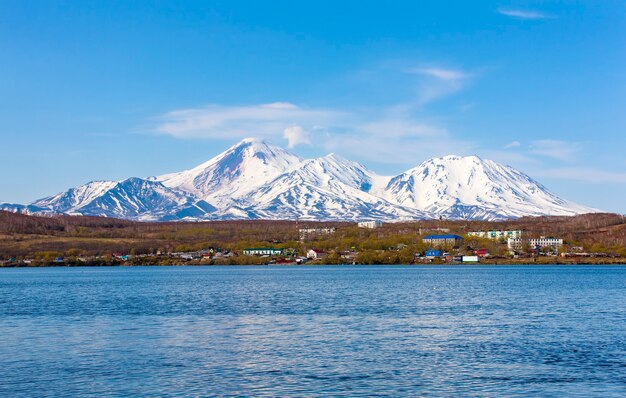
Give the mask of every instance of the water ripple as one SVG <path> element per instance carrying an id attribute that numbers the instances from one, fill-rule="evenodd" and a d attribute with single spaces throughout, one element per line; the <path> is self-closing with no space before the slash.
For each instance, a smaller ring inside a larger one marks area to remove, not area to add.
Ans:
<path id="1" fill-rule="evenodd" d="M 292 396 L 315 397 L 337 396 L 590 397 L 626 397 L 626 267 L 205 267 L 170 268 L 126 268 L 20 269 L 0 270 L 0 396 L 22 397 L 231 396 Z"/>

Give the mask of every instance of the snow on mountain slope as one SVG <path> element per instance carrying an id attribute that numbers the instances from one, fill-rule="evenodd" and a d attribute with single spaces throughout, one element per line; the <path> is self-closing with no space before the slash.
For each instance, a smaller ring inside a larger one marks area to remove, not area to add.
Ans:
<path id="1" fill-rule="evenodd" d="M 82 215 L 111 217 L 140 220 L 157 220 L 162 221 L 189 218 L 195 219 L 205 217 L 216 209 L 205 202 L 197 199 L 193 196 L 181 191 L 169 189 L 159 182 L 138 178 L 130 178 L 119 182 L 103 181 L 90 183 L 38 201 L 33 204 L 51 212 Z"/>
<path id="2" fill-rule="evenodd" d="M 274 179 L 279 175 L 289 171 L 299 166 L 302 160 L 298 157 L 283 149 L 252 138 L 243 140 L 212 159 L 194 168 L 181 172 L 164 175 L 154 178 L 170 188 L 176 188 L 186 191 L 210 202 L 223 205 L 243 196 Z"/>
<path id="3" fill-rule="evenodd" d="M 14 213 L 31 214 L 47 214 L 45 213 L 53 214 L 46 209 L 42 208 L 32 205 L 25 205 L 9 203 L 0 203 L 0 210 L 6 211 Z"/>
<path id="4" fill-rule="evenodd" d="M 549 191 L 543 186 L 526 175 L 510 167 L 488 160 L 484 160 L 476 156 L 461 157 L 455 156 L 448 156 L 428 160 L 416 167 L 391 179 L 382 195 L 391 202 L 449 218 L 458 219 L 484 219 L 491 220 L 513 218 L 524 216 L 553 215 L 570 215 L 598 211 L 562 199 Z"/>
<path id="5" fill-rule="evenodd" d="M 377 175 L 358 163 L 351 161 L 332 153 L 328 155 L 320 158 L 305 161 L 298 171 L 304 175 L 308 176 L 309 179 L 323 186 L 328 186 L 336 183 L 340 183 L 364 192 L 369 192 L 372 185 L 372 181 Z"/>
<path id="6" fill-rule="evenodd" d="M 423 218 L 427 215 L 419 211 L 392 204 L 383 199 L 368 193 L 376 175 L 358 163 L 352 162 L 332 154 L 325 157 L 304 161 L 300 167 L 290 172 L 283 174 L 243 199 L 258 218 L 291 219 L 297 218 L 302 219 L 347 220 L 380 219 L 391 220 Z"/>
<path id="7" fill-rule="evenodd" d="M 1 202 L 0 205 L 0 210 L 1 210 L 13 213 L 22 213 L 26 212 L 26 210 L 27 206 L 24 205 L 11 203 Z"/>
<path id="8" fill-rule="evenodd" d="M 372 219 L 392 221 L 438 217 L 491 220 L 542 215 L 570 215 L 598 211 L 559 198 L 531 178 L 513 168 L 473 156 L 465 157 L 451 156 L 431 159 L 395 177 L 379 176 L 361 165 L 332 154 L 321 158 L 304 160 L 281 148 L 253 139 L 245 139 L 209 161 L 189 170 L 146 179 L 132 178 L 122 181 L 97 181 L 39 200 L 28 206 L 9 204 L 0 205 L 10 211 L 38 214 L 76 214 L 115 217 L 138 220 L 188 220 L 268 218 L 273 219 L 363 220 Z"/>
<path id="9" fill-rule="evenodd" d="M 116 182 L 112 181 L 93 181 L 75 188 L 71 188 L 67 191 L 45 198 L 39 200 L 33 203 L 34 206 L 51 209 L 56 212 L 63 213 L 82 207 L 103 194 L 116 185 Z"/>

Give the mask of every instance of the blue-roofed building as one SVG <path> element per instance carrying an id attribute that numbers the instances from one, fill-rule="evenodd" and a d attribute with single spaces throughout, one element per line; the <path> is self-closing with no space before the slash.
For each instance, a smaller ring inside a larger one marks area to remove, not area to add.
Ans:
<path id="1" fill-rule="evenodd" d="M 428 257 L 441 257 L 442 255 L 443 254 L 441 250 L 433 249 L 429 249 L 425 251 L 425 256 Z"/>
<path id="2" fill-rule="evenodd" d="M 463 244 L 463 239 L 461 236 L 452 234 L 446 234 L 444 235 L 429 235 L 422 238 L 423 243 L 427 244 L 433 247 L 457 247 Z"/>

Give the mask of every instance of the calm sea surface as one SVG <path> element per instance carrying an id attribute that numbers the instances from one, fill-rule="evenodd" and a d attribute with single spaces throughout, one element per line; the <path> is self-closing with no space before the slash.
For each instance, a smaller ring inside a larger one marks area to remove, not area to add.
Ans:
<path id="1" fill-rule="evenodd" d="M 504 397 L 522 396 L 569 397 L 626 397 L 626 266 L 490 267 L 438 267 L 346 266 L 342 267 L 171 267 L 0 269 L 0 397 L 201 396 L 457 396 Z"/>

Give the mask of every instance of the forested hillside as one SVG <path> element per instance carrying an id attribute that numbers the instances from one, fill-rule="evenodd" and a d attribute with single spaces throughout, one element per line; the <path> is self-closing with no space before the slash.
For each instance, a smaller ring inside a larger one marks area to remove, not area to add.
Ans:
<path id="1" fill-rule="evenodd" d="M 403 223 L 387 223 L 376 229 L 358 228 L 355 223 L 279 221 L 236 221 L 149 223 L 136 222 L 107 218 L 62 216 L 54 217 L 31 216 L 0 211 L 0 259 L 51 256 L 103 255 L 114 253 L 150 254 L 164 252 L 202 250 L 211 247 L 238 252 L 247 247 L 265 247 L 292 248 L 301 253 L 310 248 L 332 251 L 347 251 L 388 250 L 392 248 L 403 247 L 407 255 L 424 248 L 420 238 L 426 234 L 444 232 L 462 235 L 475 230 L 510 229 L 521 229 L 525 237 L 552 236 L 563 238 L 566 244 L 572 246 L 583 246 L 587 251 L 608 252 L 626 255 L 626 224 L 623 216 L 614 214 L 593 214 L 569 217 L 538 217 L 499 222 L 433 220 Z M 466 242 L 473 247 L 486 247 L 494 254 L 506 251 L 502 243 L 476 238 L 467 238 Z M 336 227 L 335 233 L 328 235 L 313 236 L 300 241 L 299 228 Z"/>

